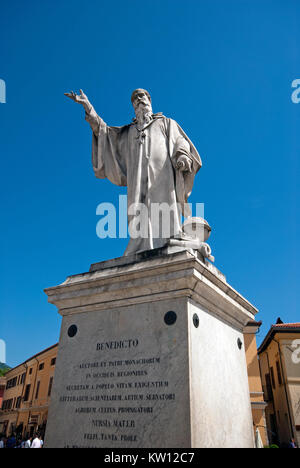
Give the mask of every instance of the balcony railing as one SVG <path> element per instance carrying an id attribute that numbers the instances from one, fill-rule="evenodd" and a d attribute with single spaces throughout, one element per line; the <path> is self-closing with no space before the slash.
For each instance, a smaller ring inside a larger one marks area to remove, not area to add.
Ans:
<path id="1" fill-rule="evenodd" d="M 47 406 L 50 404 L 51 397 L 46 397 L 48 398 L 34 400 L 25 402 L 23 401 L 21 405 L 21 409 L 28 409 L 37 408 Z"/>
<path id="2" fill-rule="evenodd" d="M 44 399 L 39 399 L 31 401 L 26 402 L 22 401 L 19 407 L 14 406 L 8 409 L 4 409 L 0 408 L 0 415 L 20 411 L 26 409 L 39 408 L 47 406 L 49 406 L 50 402 L 50 397 L 48 397 Z"/>

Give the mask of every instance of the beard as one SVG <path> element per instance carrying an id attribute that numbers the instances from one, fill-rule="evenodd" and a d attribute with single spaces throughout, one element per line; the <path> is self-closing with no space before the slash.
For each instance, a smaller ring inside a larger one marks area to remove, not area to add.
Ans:
<path id="1" fill-rule="evenodd" d="M 148 123 L 151 119 L 152 113 L 152 108 L 151 104 L 147 104 L 141 103 L 135 108 L 135 113 L 137 122 L 139 126 L 141 126 Z"/>

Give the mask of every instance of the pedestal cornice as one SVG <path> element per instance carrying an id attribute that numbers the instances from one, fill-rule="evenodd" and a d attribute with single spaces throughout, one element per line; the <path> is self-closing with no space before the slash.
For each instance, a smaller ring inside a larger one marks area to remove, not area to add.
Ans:
<path id="1" fill-rule="evenodd" d="M 123 257 L 93 265 L 89 272 L 70 276 L 60 285 L 45 289 L 49 302 L 57 306 L 60 314 L 64 316 L 68 315 L 109 309 L 117 307 L 181 297 L 186 297 L 199 303 L 213 313 L 232 323 L 245 326 L 248 320 L 254 319 L 257 309 L 227 283 L 224 276 L 211 264 L 198 257 L 195 251 L 187 250 L 165 255 L 159 248 L 157 252 L 152 252 L 148 257 L 144 255 L 133 259 Z"/>

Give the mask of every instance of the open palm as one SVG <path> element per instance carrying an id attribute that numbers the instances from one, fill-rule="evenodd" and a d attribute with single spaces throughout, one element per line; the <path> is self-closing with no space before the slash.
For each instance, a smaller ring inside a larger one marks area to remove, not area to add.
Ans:
<path id="1" fill-rule="evenodd" d="M 80 88 L 80 95 L 78 95 L 72 91 L 70 92 L 72 93 L 64 93 L 65 95 L 74 101 L 81 104 L 84 104 L 88 102 L 88 98 L 87 97 Z"/>

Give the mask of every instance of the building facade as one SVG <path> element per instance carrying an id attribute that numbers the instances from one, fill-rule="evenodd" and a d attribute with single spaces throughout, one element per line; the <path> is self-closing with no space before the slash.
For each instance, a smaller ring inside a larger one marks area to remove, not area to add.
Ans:
<path id="1" fill-rule="evenodd" d="M 0 408 L 2 407 L 2 403 L 5 389 L 6 385 L 6 379 L 4 377 L 0 377 Z"/>
<path id="2" fill-rule="evenodd" d="M 265 412 L 267 404 L 264 400 L 264 396 L 261 379 L 259 365 L 257 350 L 256 335 L 262 323 L 263 322 L 250 321 L 244 331 L 244 339 L 248 376 L 250 397 L 253 422 L 253 428 L 255 435 L 258 429 L 263 445 L 267 446 L 269 442 L 266 421 Z"/>
<path id="3" fill-rule="evenodd" d="M 0 434 L 9 435 L 13 432 L 23 436 L 28 434 L 32 435 L 37 431 L 43 432 L 46 425 L 55 367 L 58 346 L 57 344 L 37 354 L 18 366 L 10 370 L 5 376 L 5 389 L 0 414 Z"/>
<path id="4" fill-rule="evenodd" d="M 268 404 L 266 411 L 266 418 L 270 441 L 285 447 L 293 437 L 300 448 L 300 323 L 283 324 L 279 319 L 279 323 L 272 326 L 258 350 L 260 366 L 260 370 L 265 399 Z"/>

